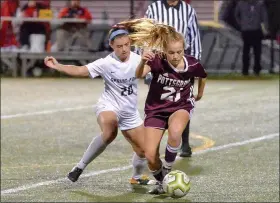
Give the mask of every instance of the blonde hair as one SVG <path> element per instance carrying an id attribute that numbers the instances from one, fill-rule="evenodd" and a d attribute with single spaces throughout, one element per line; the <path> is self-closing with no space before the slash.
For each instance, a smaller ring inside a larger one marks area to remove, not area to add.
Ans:
<path id="1" fill-rule="evenodd" d="M 125 21 L 118 23 L 119 26 L 122 26 L 129 31 L 129 35 L 131 39 L 131 44 L 136 47 L 146 48 L 157 51 L 162 52 L 166 51 L 168 43 L 172 41 L 182 41 L 182 43 L 185 43 L 184 38 L 181 34 L 176 31 L 173 27 L 167 25 L 156 23 L 153 20 L 145 18 L 140 18 L 142 19 L 137 19 Z"/>

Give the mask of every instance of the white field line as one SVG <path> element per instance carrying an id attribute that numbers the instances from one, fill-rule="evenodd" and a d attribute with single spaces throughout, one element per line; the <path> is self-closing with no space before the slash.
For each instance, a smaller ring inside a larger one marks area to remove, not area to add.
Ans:
<path id="1" fill-rule="evenodd" d="M 73 107 L 58 109 L 53 109 L 41 111 L 31 112 L 22 113 L 6 115 L 1 115 L 1 120 L 8 119 L 23 117 L 32 116 L 42 115 L 58 113 L 59 112 L 76 111 L 78 110 L 94 108 L 97 105 L 91 105 L 89 106 L 81 106 Z M 222 91 L 228 91 L 233 89 L 234 88 L 226 87 L 222 87 L 224 88 L 220 88 L 216 90 L 215 89 L 215 93 Z"/>
<path id="2" fill-rule="evenodd" d="M 42 111 L 32 112 L 16 114 L 6 115 L 1 115 L 1 120 L 6 119 L 16 118 L 20 117 L 33 116 L 40 115 L 51 114 L 59 112 L 72 111 L 78 110 L 87 109 L 95 107 L 95 105 L 90 105 L 92 106 L 81 106 L 69 108 L 57 109 L 48 110 Z"/>
<path id="3" fill-rule="evenodd" d="M 260 137 L 247 140 L 239 142 L 232 143 L 215 147 L 193 153 L 193 155 L 197 155 L 210 152 L 213 151 L 217 151 L 230 148 L 233 147 L 245 145 L 250 143 L 259 142 L 265 140 L 272 139 L 280 135 L 278 134 L 280 133 L 273 133 L 275 134 L 270 134 Z M 3 190 L 1 192 L 1 196 L 9 194 L 27 190 L 41 186 L 46 186 L 59 183 L 59 182 L 66 181 L 70 181 L 66 178 L 60 178 L 60 179 L 48 181 L 32 184 L 22 185 L 24 186 Z M 81 175 L 81 177 L 87 177 L 96 176 L 101 174 L 110 173 L 108 172 L 123 171 L 132 168 L 132 165 L 128 165 L 123 167 L 118 167 L 104 170 L 91 172 L 86 174 Z M 177 157 L 177 159 L 181 159 L 181 157 Z"/>

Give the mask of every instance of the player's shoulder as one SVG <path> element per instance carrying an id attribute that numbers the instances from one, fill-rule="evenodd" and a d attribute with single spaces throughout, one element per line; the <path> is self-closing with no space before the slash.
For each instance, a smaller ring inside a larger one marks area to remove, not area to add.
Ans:
<path id="1" fill-rule="evenodd" d="M 198 60 L 194 57 L 190 55 L 184 55 L 189 64 L 189 65 L 193 65 L 201 62 L 198 61 L 200 60 Z"/>
<path id="2" fill-rule="evenodd" d="M 101 70 L 103 70 L 106 65 L 106 64 L 110 64 L 111 63 L 107 61 L 109 61 L 107 57 L 103 58 L 101 58 L 97 59 L 86 65 L 86 67 L 91 68 L 95 68 L 97 67 Z"/>
<path id="3" fill-rule="evenodd" d="M 131 51 L 130 53 L 130 57 L 134 59 L 138 59 L 139 60 L 140 59 L 141 61 L 141 56 L 140 55 L 136 53 Z"/>
<path id="4" fill-rule="evenodd" d="M 135 64 L 139 65 L 137 64 L 139 64 L 141 60 L 141 56 L 138 54 L 131 51 L 130 54 L 130 60 L 129 58 L 130 63 Z"/>
<path id="5" fill-rule="evenodd" d="M 119 62 L 116 60 L 116 55 L 115 57 L 114 52 L 111 52 L 111 53 L 106 56 L 107 57 L 102 58 L 102 60 L 103 64 L 109 65 L 112 64 Z"/>
<path id="6" fill-rule="evenodd" d="M 100 67 L 104 65 L 106 62 L 105 58 L 100 58 L 96 60 L 93 62 L 93 63 L 98 66 Z"/>

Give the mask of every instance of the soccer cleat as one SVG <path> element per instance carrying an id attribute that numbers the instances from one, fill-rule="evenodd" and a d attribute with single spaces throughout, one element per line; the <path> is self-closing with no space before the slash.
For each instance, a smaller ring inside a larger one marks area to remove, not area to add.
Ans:
<path id="1" fill-rule="evenodd" d="M 189 147 L 185 150 L 182 150 L 181 154 L 180 152 L 180 157 L 191 157 L 192 156 L 192 152 L 191 147 Z"/>
<path id="2" fill-rule="evenodd" d="M 156 181 L 152 180 L 150 180 L 148 176 L 144 175 L 142 175 L 141 178 L 137 179 L 133 178 L 130 179 L 130 184 L 135 185 L 135 184 L 140 185 L 151 185 L 156 184 Z"/>
<path id="3" fill-rule="evenodd" d="M 158 195 L 166 193 L 164 191 L 161 183 L 159 183 L 159 184 L 154 187 L 154 188 L 147 192 L 150 194 Z"/>
<path id="4" fill-rule="evenodd" d="M 69 172 L 67 177 L 69 177 L 67 178 L 73 182 L 76 182 L 81 174 L 82 174 L 83 170 L 77 167 L 74 167 L 74 169 L 71 169 L 73 170 Z"/>

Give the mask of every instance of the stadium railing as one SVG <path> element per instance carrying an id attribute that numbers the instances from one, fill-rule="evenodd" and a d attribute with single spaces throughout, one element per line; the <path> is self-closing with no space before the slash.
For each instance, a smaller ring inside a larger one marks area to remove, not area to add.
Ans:
<path id="1" fill-rule="evenodd" d="M 21 63 L 20 72 L 22 77 L 27 77 L 27 71 L 32 68 L 36 61 L 44 59 L 44 56 L 51 55 L 61 60 L 73 60 L 75 59 L 83 64 L 86 62 L 94 60 L 102 56 L 105 56 L 106 51 L 104 52 L 98 52 L 102 42 L 104 41 L 107 35 L 108 31 L 111 27 L 114 22 L 115 21 L 103 19 L 105 20 L 95 19 L 90 23 L 88 27 L 91 32 L 92 46 L 92 50 L 95 53 L 87 52 L 75 52 L 71 51 L 67 52 L 46 52 L 42 53 L 24 52 L 6 52 L 1 50 L 1 60 L 8 68 L 12 70 L 13 76 L 16 77 L 18 72 L 17 63 L 18 59 Z M 86 21 L 82 19 L 52 19 L 44 18 L 46 19 L 36 18 L 25 18 L 5 17 L 1 17 L 1 21 L 6 21 L 19 22 L 23 21 L 34 22 L 50 22 L 53 30 L 59 25 L 68 22 L 82 23 Z"/>

